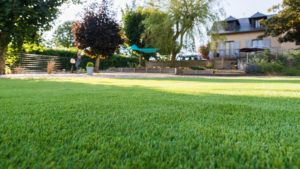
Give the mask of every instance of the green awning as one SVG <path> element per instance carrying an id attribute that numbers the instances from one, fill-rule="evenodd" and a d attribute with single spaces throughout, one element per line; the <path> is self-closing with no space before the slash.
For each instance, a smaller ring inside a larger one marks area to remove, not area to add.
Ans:
<path id="1" fill-rule="evenodd" d="M 132 45 L 130 48 L 131 50 L 141 52 L 146 54 L 150 54 L 157 53 L 159 50 L 156 48 L 140 48 L 136 45 Z"/>

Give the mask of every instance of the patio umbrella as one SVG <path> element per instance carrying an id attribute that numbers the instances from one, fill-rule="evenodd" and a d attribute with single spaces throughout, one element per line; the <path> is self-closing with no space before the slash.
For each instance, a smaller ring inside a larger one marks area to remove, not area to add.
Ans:
<path id="1" fill-rule="evenodd" d="M 140 48 L 136 45 L 133 45 L 129 48 L 134 51 L 138 51 L 146 54 L 150 54 L 157 53 L 159 50 L 156 48 Z"/>
<path id="2" fill-rule="evenodd" d="M 254 52 L 263 51 L 266 49 L 260 48 L 244 48 L 240 49 L 240 52 L 244 52 L 247 53 L 247 63 L 249 63 L 249 53 Z"/>

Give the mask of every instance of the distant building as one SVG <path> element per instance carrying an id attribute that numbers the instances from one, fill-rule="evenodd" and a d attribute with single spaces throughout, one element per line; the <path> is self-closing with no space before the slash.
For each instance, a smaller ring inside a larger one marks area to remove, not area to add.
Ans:
<path id="1" fill-rule="evenodd" d="M 278 37 L 273 37 L 259 38 L 259 36 L 264 34 L 265 27 L 260 24 L 261 21 L 275 16 L 276 15 L 265 15 L 259 12 L 248 18 L 243 18 L 237 19 L 231 16 L 225 20 L 217 23 L 217 34 L 223 39 L 218 42 L 216 57 L 228 57 L 232 58 L 240 56 L 240 49 L 245 48 L 257 48 L 274 50 L 287 50 L 291 49 L 300 48 L 300 41 L 295 43 L 288 42 L 288 43 L 278 43 Z"/>

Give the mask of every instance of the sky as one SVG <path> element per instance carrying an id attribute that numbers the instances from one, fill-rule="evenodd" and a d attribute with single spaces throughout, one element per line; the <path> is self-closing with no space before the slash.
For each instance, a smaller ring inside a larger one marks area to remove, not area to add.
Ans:
<path id="1" fill-rule="evenodd" d="M 261 12 L 265 14 L 273 14 L 272 12 L 270 13 L 268 11 L 269 8 L 282 2 L 282 0 L 218 0 L 221 1 L 221 5 L 224 9 L 226 15 L 222 16 L 222 20 L 229 16 L 232 16 L 236 18 L 250 17 L 251 16 L 257 12 Z M 99 1 L 101 0 L 86 0 L 86 3 L 78 5 L 69 4 L 61 6 L 61 13 L 57 20 L 54 22 L 52 30 L 45 33 L 44 35 L 45 39 L 49 40 L 52 36 L 54 31 L 57 27 L 59 25 L 66 21 L 72 20 L 76 20 L 80 19 L 85 7 L 87 7 L 90 3 Z M 121 20 L 121 9 L 125 8 L 126 4 L 131 4 L 133 0 L 113 0 L 112 4 L 114 5 L 113 10 L 116 12 L 118 20 Z M 143 4 L 145 0 L 137 0 L 137 3 L 142 4 Z"/>

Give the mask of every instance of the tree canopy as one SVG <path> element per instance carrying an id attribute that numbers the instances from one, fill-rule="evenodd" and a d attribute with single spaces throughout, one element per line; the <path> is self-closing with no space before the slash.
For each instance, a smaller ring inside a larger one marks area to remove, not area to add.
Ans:
<path id="1" fill-rule="evenodd" d="M 293 42 L 295 41 L 300 42 L 300 1 L 298 0 L 283 0 L 283 4 L 275 6 L 270 10 L 276 11 L 280 10 L 277 15 L 269 19 L 262 22 L 262 24 L 266 26 L 265 36 L 271 36 L 275 37 L 279 36 L 279 41 L 282 42 Z"/>
<path id="2" fill-rule="evenodd" d="M 142 36 L 145 31 L 145 27 L 143 23 L 145 16 L 143 13 L 142 8 L 140 8 L 137 10 L 127 8 L 125 12 L 123 14 L 123 26 L 124 32 L 127 38 L 128 43 L 129 45 L 133 45 L 135 44 L 140 47 L 144 47 Z"/>
<path id="3" fill-rule="evenodd" d="M 96 61 L 95 70 L 98 71 L 100 64 L 100 58 L 106 58 L 112 55 L 119 47 L 119 45 L 123 43 L 123 40 L 121 36 L 121 30 L 117 22 L 113 18 L 108 7 L 108 3 L 104 0 L 103 0 L 101 5 L 94 3 L 86 10 L 82 21 L 76 22 L 72 30 L 75 38 L 75 46 L 83 50 L 88 54 L 96 57 Z"/>
<path id="4" fill-rule="evenodd" d="M 54 34 L 54 42 L 55 46 L 60 47 L 67 47 L 65 48 L 73 47 L 74 45 L 74 39 L 72 31 L 72 27 L 74 23 L 73 21 L 67 21 L 60 25 L 59 25 Z"/>
<path id="5" fill-rule="evenodd" d="M 126 35 L 130 42 L 131 43 L 137 43 L 142 41 L 146 47 L 152 47 L 159 48 L 162 54 L 169 54 L 172 56 L 172 60 L 175 61 L 177 55 L 184 46 L 186 39 L 194 39 L 196 31 L 201 34 L 204 28 L 208 28 L 210 23 L 218 19 L 219 12 L 215 5 L 216 5 L 216 0 L 149 0 L 150 7 L 141 10 L 129 11 L 125 17 L 123 18 L 125 22 L 124 27 Z"/>
<path id="6" fill-rule="evenodd" d="M 175 60 L 177 53 L 180 52 L 184 45 L 184 38 L 189 37 L 193 39 L 195 32 L 199 32 L 199 34 L 202 34 L 202 28 L 207 28 L 208 24 L 218 19 L 219 11 L 215 10 L 216 0 L 169 0 L 169 11 L 171 19 L 173 22 L 175 29 L 173 36 L 173 39 L 178 41 L 178 45 L 173 47 L 172 54 L 172 60 Z"/>
<path id="7" fill-rule="evenodd" d="M 164 55 L 168 55 L 172 53 L 172 49 L 177 47 L 178 43 L 177 42 L 173 37 L 174 34 L 173 23 L 171 19 L 168 14 L 168 13 L 162 11 L 158 9 L 148 9 L 148 15 L 144 21 L 143 22 L 146 28 L 144 34 L 143 33 L 144 40 L 146 43 L 146 47 L 154 47 L 159 49 L 160 54 Z"/>
<path id="8" fill-rule="evenodd" d="M 5 59 L 4 54 L 6 53 L 8 45 L 12 41 L 14 45 L 21 46 L 24 41 L 31 41 L 39 37 L 37 34 L 43 30 L 47 30 L 51 28 L 51 23 L 57 16 L 59 12 L 59 7 L 64 3 L 70 0 L 32 0 L 28 1 L 20 0 L 0 0 L 0 62 L 0 74 L 5 74 Z M 78 2 L 80 0 L 74 0 L 74 2 Z"/>

